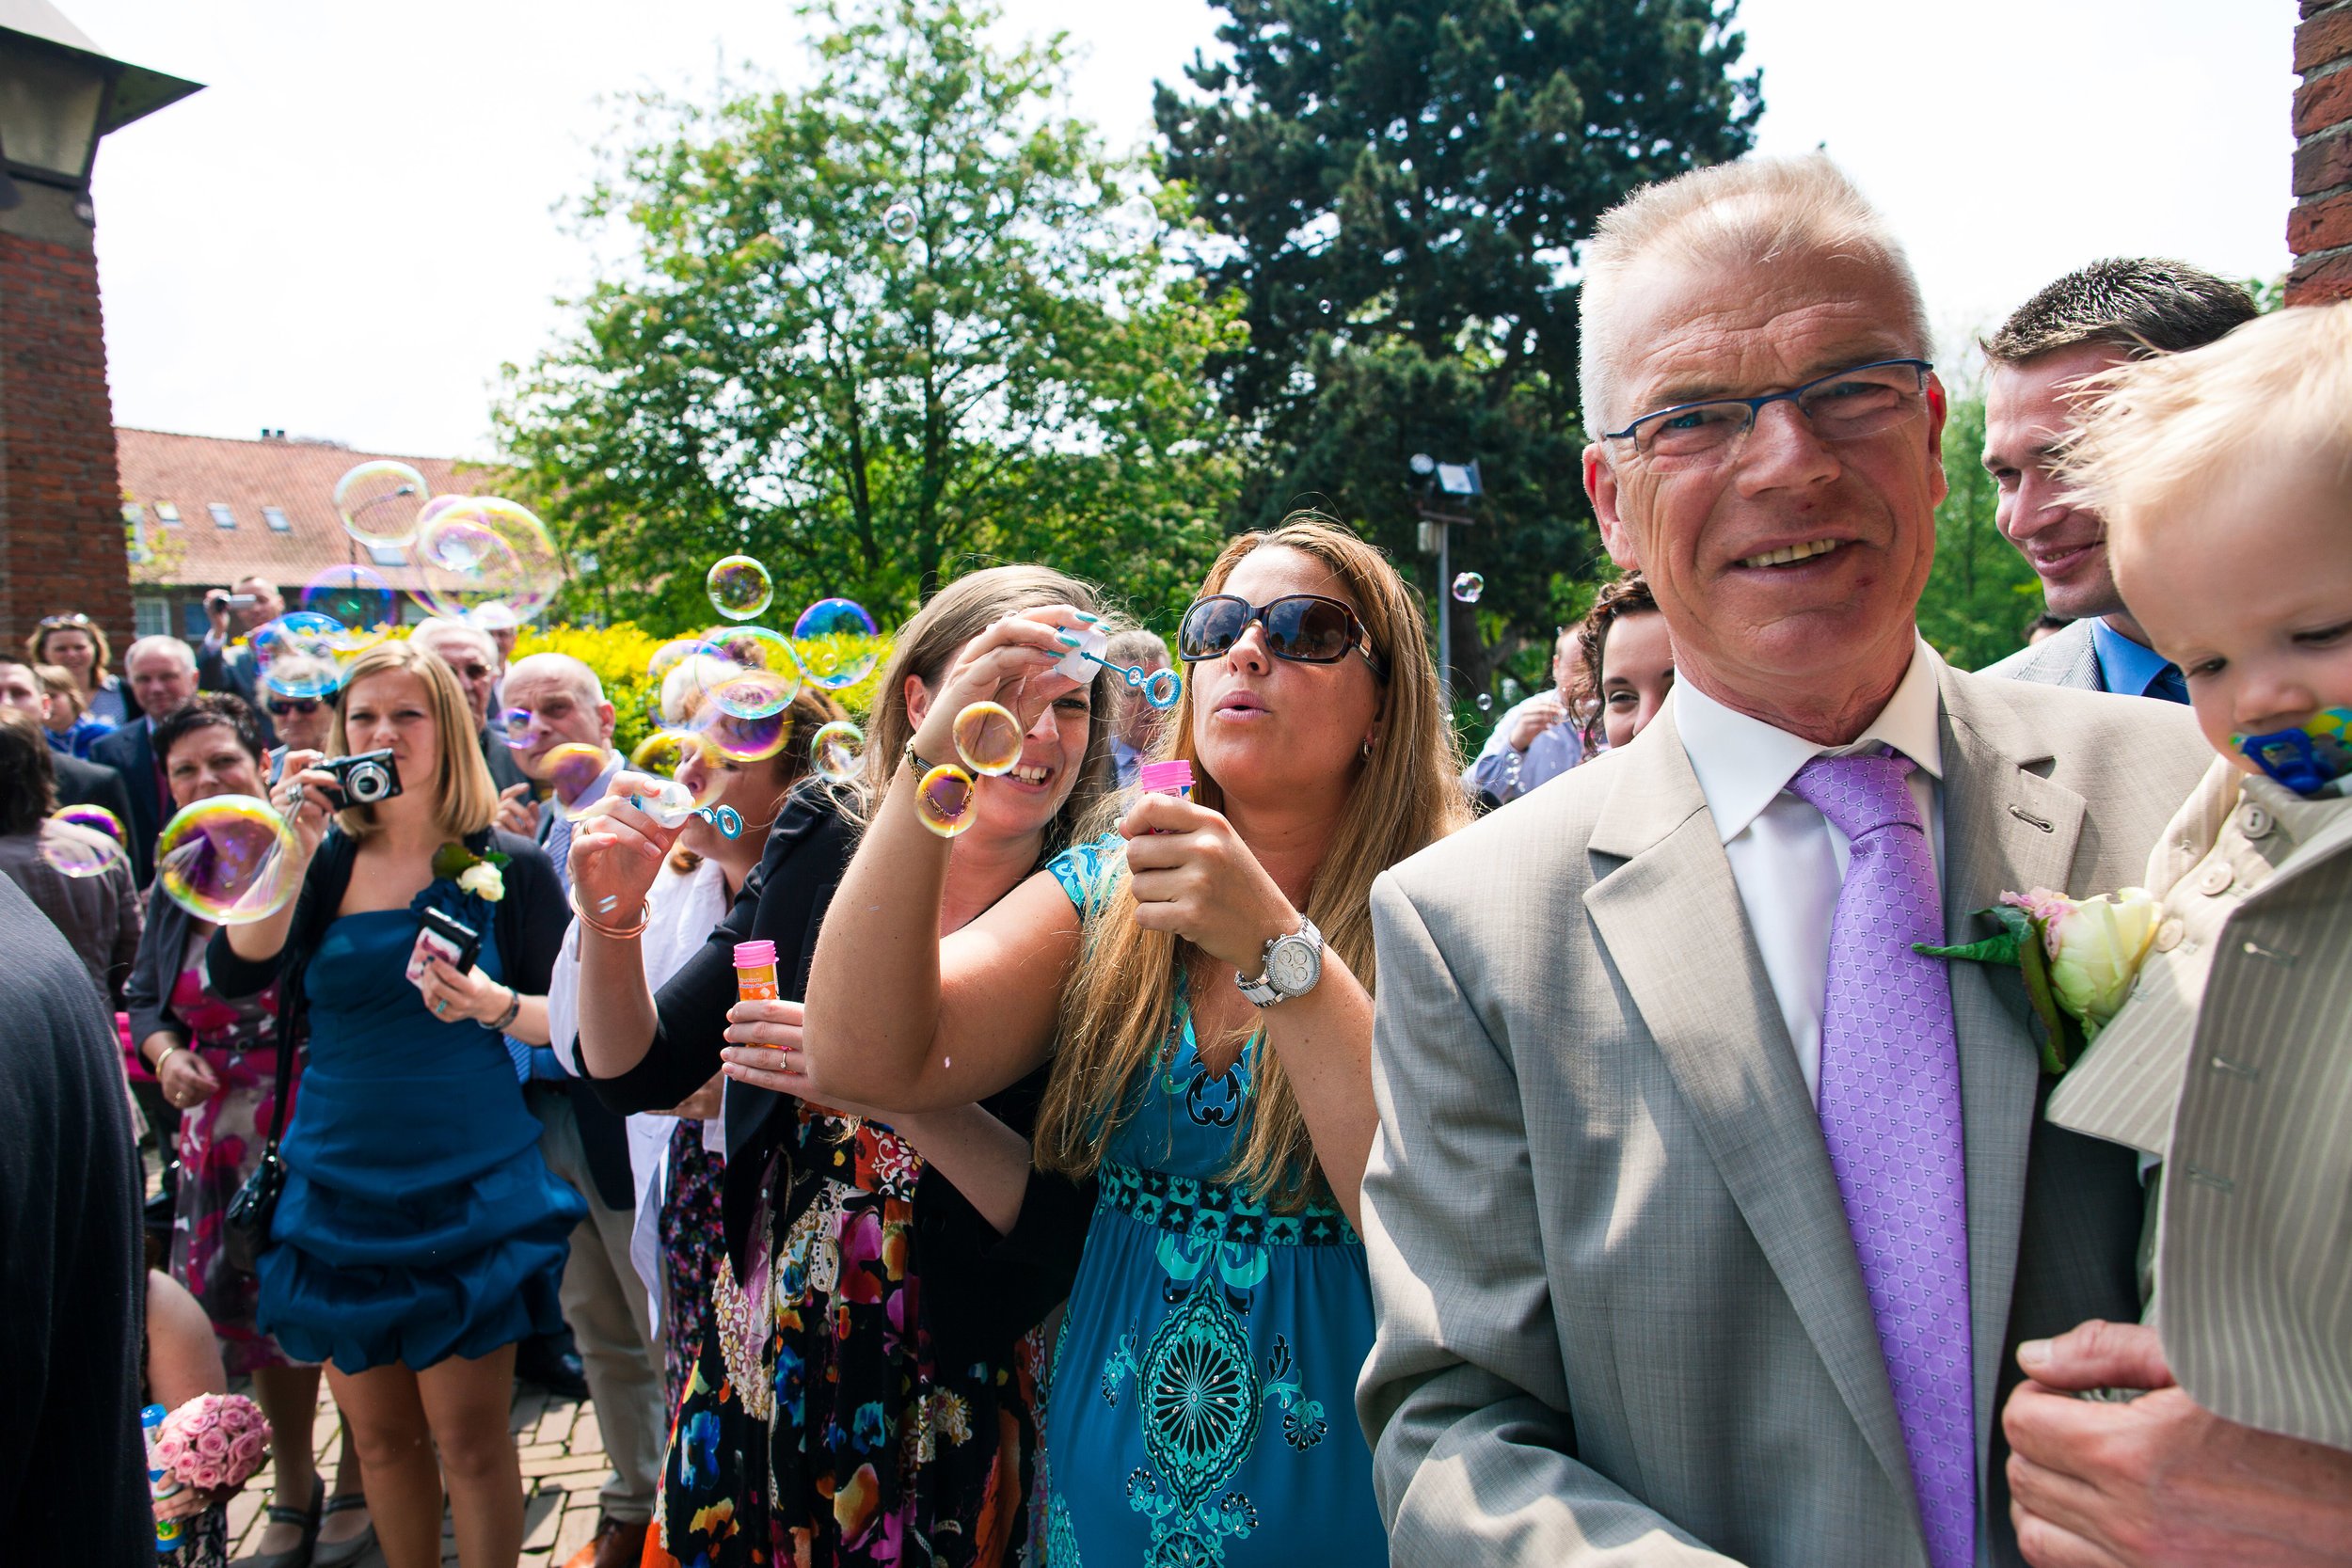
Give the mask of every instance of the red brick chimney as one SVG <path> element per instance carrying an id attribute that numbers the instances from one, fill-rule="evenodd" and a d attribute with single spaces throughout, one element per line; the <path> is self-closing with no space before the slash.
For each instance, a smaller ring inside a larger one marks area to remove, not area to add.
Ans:
<path id="1" fill-rule="evenodd" d="M 199 89 L 197 85 L 113 59 L 48 6 L 11 8 L 8 25 L 0 25 L 0 53 L 22 67 L 0 98 L 0 645 L 16 651 L 42 615 L 79 610 L 103 625 L 119 656 L 134 631 L 88 190 L 89 170 L 102 136 Z"/>
<path id="2" fill-rule="evenodd" d="M 2293 166 L 2293 192 L 2297 201 L 2288 215 L 2288 242 L 2295 260 L 2287 280 L 2286 301 L 2298 304 L 2352 297 L 2352 0 L 2301 0 L 2301 19 L 2295 34 L 2294 65 L 2302 79 L 2293 101 L 2293 127 L 2297 142 Z"/>

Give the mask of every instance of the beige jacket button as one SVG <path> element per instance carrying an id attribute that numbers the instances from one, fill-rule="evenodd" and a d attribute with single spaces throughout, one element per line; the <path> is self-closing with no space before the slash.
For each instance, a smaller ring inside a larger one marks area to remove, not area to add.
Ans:
<path id="1" fill-rule="evenodd" d="M 2271 832 L 2275 824 L 2269 813 L 2258 804 L 2247 803 L 2240 811 L 2237 824 L 2240 832 L 2248 840 L 2258 840 L 2266 836 Z"/>
<path id="2" fill-rule="evenodd" d="M 2185 925 L 2179 918 L 2166 918 L 2159 926 L 2153 938 L 2153 945 L 2158 952 L 2169 952 L 2179 945 L 2185 936 Z"/>
<path id="3" fill-rule="evenodd" d="M 2207 895 L 2217 895 L 2227 890 L 2233 884 L 2234 874 L 2229 863 L 2217 862 L 2206 867 L 2198 879 L 2199 892 Z"/>

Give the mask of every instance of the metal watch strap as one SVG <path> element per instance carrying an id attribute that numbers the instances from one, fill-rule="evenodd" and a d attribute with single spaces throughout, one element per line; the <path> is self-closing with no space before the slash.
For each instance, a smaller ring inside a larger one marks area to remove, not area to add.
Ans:
<path id="1" fill-rule="evenodd" d="M 1309 918 L 1302 913 L 1298 931 L 1279 934 L 1266 942 L 1262 958 L 1261 974 L 1253 979 L 1236 971 L 1235 979 L 1237 987 L 1252 1005 L 1262 1009 L 1288 999 L 1293 995 L 1277 988 L 1271 981 L 1271 954 L 1276 945 L 1282 942 L 1303 937 L 1311 943 L 1319 955 L 1326 943 L 1323 935 Z"/>

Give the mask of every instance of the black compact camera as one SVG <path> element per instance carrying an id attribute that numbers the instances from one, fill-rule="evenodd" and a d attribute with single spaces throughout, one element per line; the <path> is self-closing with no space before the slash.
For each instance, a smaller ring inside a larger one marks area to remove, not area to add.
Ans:
<path id="1" fill-rule="evenodd" d="M 331 810 L 340 811 L 355 805 L 371 805 L 404 792 L 392 751 L 388 749 L 321 761 L 314 765 L 318 770 L 337 776 L 341 787 L 328 790 Z"/>

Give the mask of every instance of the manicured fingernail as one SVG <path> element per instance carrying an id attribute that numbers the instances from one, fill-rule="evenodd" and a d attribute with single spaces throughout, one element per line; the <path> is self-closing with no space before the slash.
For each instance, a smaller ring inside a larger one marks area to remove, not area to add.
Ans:
<path id="1" fill-rule="evenodd" d="M 1100 622 L 1101 616 L 1086 612 L 1075 612 L 1079 620 L 1090 624 L 1096 624 Z"/>
<path id="2" fill-rule="evenodd" d="M 2051 1355 L 2051 1342 L 2046 1339 L 2035 1339 L 2020 1343 L 2017 1354 L 2021 1365 L 2030 1371 L 2047 1363 Z"/>
<path id="3" fill-rule="evenodd" d="M 1076 648 L 1081 645 L 1080 639 L 1069 633 L 1057 631 L 1056 635 L 1058 641 L 1068 647 Z"/>

